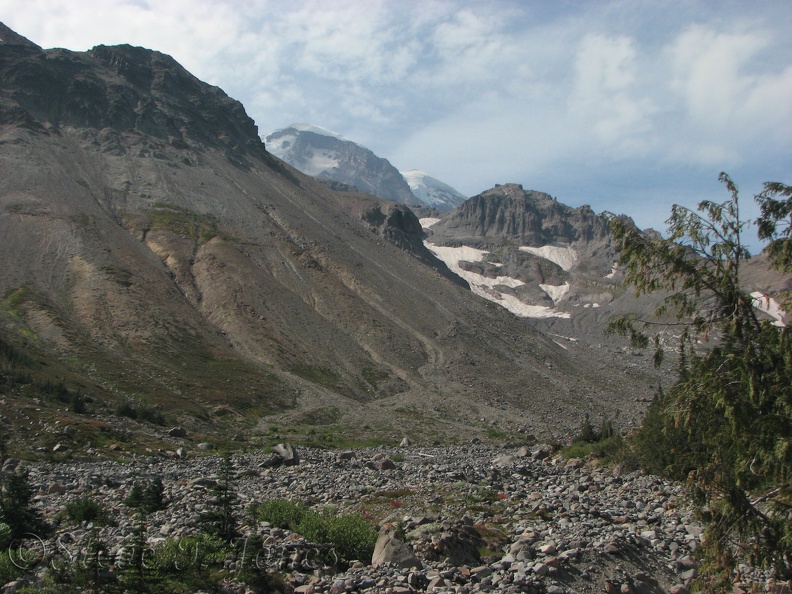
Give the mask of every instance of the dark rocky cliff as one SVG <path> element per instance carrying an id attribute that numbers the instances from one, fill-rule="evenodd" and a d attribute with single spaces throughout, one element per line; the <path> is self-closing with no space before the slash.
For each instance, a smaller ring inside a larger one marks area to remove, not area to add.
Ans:
<path id="1" fill-rule="evenodd" d="M 471 198 L 432 228 L 433 242 L 461 242 L 467 245 L 485 245 L 489 243 L 501 244 L 506 239 L 524 246 L 539 247 L 550 244 L 555 245 L 608 240 L 609 234 L 607 223 L 587 206 L 573 208 L 562 204 L 547 194 L 535 191 L 526 191 L 518 184 L 505 184 L 491 189 Z"/>
<path id="2" fill-rule="evenodd" d="M 95 131 L 96 141 L 105 151 L 118 152 L 129 150 L 130 145 L 160 143 L 174 147 L 201 150 L 216 148 L 226 151 L 228 158 L 241 165 L 249 157 L 264 159 L 266 153 L 257 133 L 257 127 L 239 102 L 230 98 L 220 89 L 201 82 L 169 56 L 155 51 L 127 45 L 113 46 L 98 46 L 87 52 L 74 52 L 62 49 L 43 50 L 30 42 L 25 43 L 6 34 L 0 57 L 0 123 L 23 126 L 40 131 L 55 131 L 65 126 Z"/>

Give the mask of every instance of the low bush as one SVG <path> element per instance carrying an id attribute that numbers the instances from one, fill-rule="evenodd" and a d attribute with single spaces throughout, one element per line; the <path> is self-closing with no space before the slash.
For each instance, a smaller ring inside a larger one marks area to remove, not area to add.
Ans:
<path id="1" fill-rule="evenodd" d="M 65 516 L 73 523 L 78 524 L 85 522 L 107 525 L 112 525 L 115 523 L 108 514 L 103 506 L 91 497 L 85 496 L 74 500 L 66 504 L 64 511 Z"/>
<path id="2" fill-rule="evenodd" d="M 327 544 L 332 546 L 336 556 L 341 560 L 347 561 L 367 559 L 371 557 L 378 534 L 376 527 L 370 520 L 355 514 L 338 514 L 333 510 L 325 510 L 321 512 L 310 510 L 302 503 L 289 500 L 269 500 L 256 504 L 251 509 L 251 516 L 255 520 L 268 522 L 277 527 L 289 529 L 299 533 L 309 541 L 319 544 Z"/>
<path id="3" fill-rule="evenodd" d="M 273 500 L 266 500 L 252 506 L 250 510 L 250 514 L 254 520 L 268 522 L 274 527 L 286 529 L 296 530 L 307 511 L 307 507 L 303 504 L 297 501 L 282 499 L 275 499 Z"/>
<path id="4" fill-rule="evenodd" d="M 156 548 L 150 558 L 149 563 L 151 575 L 148 582 L 157 584 L 156 592 L 183 593 L 190 593 L 207 590 L 220 582 L 220 569 L 224 560 L 232 551 L 229 545 L 220 538 L 206 534 L 200 533 L 195 536 L 167 540 Z"/>
<path id="5" fill-rule="evenodd" d="M 5 584 L 14 580 L 22 573 L 22 569 L 21 569 L 15 565 L 11 558 L 12 552 L 5 547 L 0 550 L 0 583 Z"/>

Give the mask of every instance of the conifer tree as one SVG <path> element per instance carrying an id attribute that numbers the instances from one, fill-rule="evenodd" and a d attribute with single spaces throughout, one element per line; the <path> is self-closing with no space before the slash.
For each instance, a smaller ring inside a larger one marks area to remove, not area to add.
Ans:
<path id="1" fill-rule="evenodd" d="M 731 195 L 725 203 L 700 202 L 697 213 L 680 206 L 673 206 L 668 239 L 649 238 L 617 217 L 609 217 L 628 283 L 635 287 L 637 295 L 661 291 L 667 294 L 653 319 L 643 320 L 626 315 L 612 320 L 608 330 L 629 336 L 634 345 L 645 346 L 650 343 L 649 329 L 679 328 L 681 353 L 678 378 L 649 413 L 641 431 L 660 429 L 665 435 L 651 446 L 670 449 L 653 455 L 678 477 L 686 473 L 694 497 L 701 505 L 708 524 L 705 545 L 711 571 L 703 587 L 716 589 L 727 584 L 736 553 L 748 554 L 757 565 L 772 564 L 783 576 L 792 573 L 792 354 L 792 337 L 789 330 L 759 319 L 751 297 L 740 284 L 740 267 L 750 256 L 741 239 L 746 224 L 740 217 L 738 189 L 725 173 L 719 178 Z M 775 197 L 790 188 L 779 184 L 768 186 L 775 194 L 756 197 L 764 211 L 764 238 L 778 236 L 778 223 L 792 211 L 788 199 L 781 207 Z M 770 244 L 774 264 L 792 265 L 792 250 L 785 244 Z M 665 346 L 659 332 L 653 333 L 657 361 L 661 360 Z M 785 226 L 779 239 L 788 242 L 789 227 Z M 709 348 L 695 348 L 696 343 L 709 339 Z M 640 442 L 649 443 L 644 434 Z"/>

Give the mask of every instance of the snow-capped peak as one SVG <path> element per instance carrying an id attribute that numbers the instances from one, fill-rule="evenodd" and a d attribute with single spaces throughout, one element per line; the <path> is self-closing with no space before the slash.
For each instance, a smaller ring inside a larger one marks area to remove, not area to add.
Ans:
<path id="1" fill-rule="evenodd" d="M 443 210 L 451 209 L 463 203 L 468 198 L 452 187 L 432 177 L 424 171 L 416 169 L 412 169 L 400 172 L 410 187 L 414 195 L 420 200 L 425 203 Z"/>
<path id="2" fill-rule="evenodd" d="M 287 127 L 302 132 L 309 132 L 321 135 L 335 138 L 342 141 L 351 142 L 351 141 L 340 134 L 322 127 L 307 123 L 294 123 Z"/>

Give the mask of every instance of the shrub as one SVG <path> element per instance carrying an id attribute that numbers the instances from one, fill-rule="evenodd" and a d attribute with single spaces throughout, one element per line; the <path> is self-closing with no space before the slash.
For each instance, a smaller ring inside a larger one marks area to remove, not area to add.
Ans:
<path id="1" fill-rule="evenodd" d="M 181 593 L 190 593 L 208 590 L 219 581 L 218 573 L 225 558 L 231 551 L 227 543 L 221 539 L 211 535 L 200 533 L 194 536 L 185 537 L 181 539 L 169 539 L 155 549 L 150 560 L 150 566 L 154 578 L 158 583 L 157 592 Z"/>
<path id="2" fill-rule="evenodd" d="M 269 522 L 276 527 L 287 528 L 299 533 L 311 542 L 331 545 L 338 558 L 346 561 L 366 559 L 372 555 L 377 536 L 377 529 L 371 521 L 361 516 L 353 514 L 337 514 L 333 511 L 327 510 L 320 512 L 310 510 L 302 503 L 289 500 L 268 500 L 251 507 L 251 514 L 254 519 Z"/>
<path id="3" fill-rule="evenodd" d="M 162 413 L 152 408 L 148 407 L 135 408 L 130 402 L 124 402 L 116 407 L 115 411 L 115 415 L 129 418 L 135 420 L 146 421 L 155 425 L 164 426 L 167 424 L 167 419 Z"/>
<path id="4" fill-rule="evenodd" d="M 161 477 L 156 477 L 144 484 L 136 480 L 128 496 L 124 499 L 123 503 L 130 507 L 138 509 L 145 514 L 164 509 L 167 505 L 164 499 L 164 486 Z"/>
<path id="5" fill-rule="evenodd" d="M 0 522 L 0 550 L 4 550 L 8 547 L 12 540 L 12 533 L 11 528 L 8 524 Z"/>
<path id="6" fill-rule="evenodd" d="M 5 584 L 14 580 L 22 573 L 22 569 L 15 565 L 11 558 L 11 554 L 7 548 L 3 547 L 0 551 L 0 583 Z"/>
<path id="7" fill-rule="evenodd" d="M 296 501 L 283 499 L 276 500 L 266 500 L 254 505 L 250 510 L 250 514 L 255 520 L 268 522 L 272 525 L 278 528 L 296 530 L 307 511 L 306 505 Z"/>
<path id="8" fill-rule="evenodd" d="M 85 522 L 92 522 L 97 524 L 112 525 L 114 524 L 113 520 L 108 515 L 104 507 L 91 497 L 86 496 L 74 500 L 66 504 L 64 511 L 67 518 L 73 523 L 78 524 Z"/>
<path id="9" fill-rule="evenodd" d="M 330 544 L 338 557 L 344 561 L 363 560 L 372 556 L 378 533 L 373 523 L 358 515 L 352 514 L 338 515 L 330 511 L 307 513 L 300 523 L 298 532 L 311 542 Z"/>

